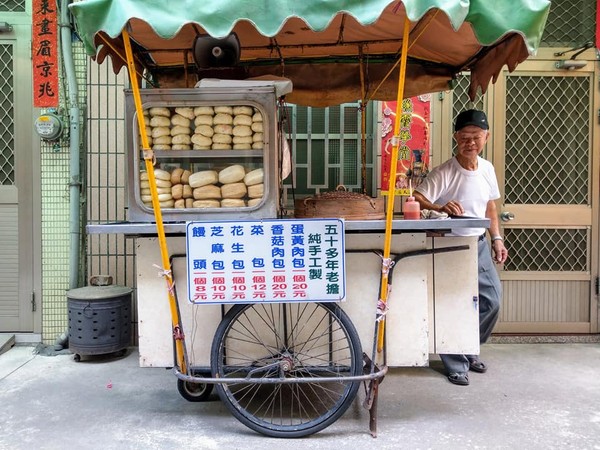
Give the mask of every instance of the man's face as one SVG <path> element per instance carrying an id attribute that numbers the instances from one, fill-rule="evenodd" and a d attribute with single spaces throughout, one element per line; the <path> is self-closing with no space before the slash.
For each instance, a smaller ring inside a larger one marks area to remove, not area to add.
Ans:
<path id="1" fill-rule="evenodd" d="M 489 131 L 480 128 L 476 126 L 469 125 L 463 128 L 454 134 L 458 149 L 457 153 L 462 156 L 469 158 L 475 158 L 482 150 L 489 137 Z"/>

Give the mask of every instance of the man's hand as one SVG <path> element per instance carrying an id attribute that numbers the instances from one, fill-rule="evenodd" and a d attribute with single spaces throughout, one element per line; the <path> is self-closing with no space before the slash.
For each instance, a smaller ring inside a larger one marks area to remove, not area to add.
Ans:
<path id="1" fill-rule="evenodd" d="M 492 246 L 494 253 L 494 259 L 497 264 L 503 263 L 507 260 L 508 256 L 508 252 L 505 246 L 503 240 L 496 240 L 492 241 Z"/>
<path id="2" fill-rule="evenodd" d="M 464 209 L 460 202 L 459 202 L 455 200 L 451 200 L 440 208 L 440 211 L 455 216 L 462 216 L 464 213 Z"/>

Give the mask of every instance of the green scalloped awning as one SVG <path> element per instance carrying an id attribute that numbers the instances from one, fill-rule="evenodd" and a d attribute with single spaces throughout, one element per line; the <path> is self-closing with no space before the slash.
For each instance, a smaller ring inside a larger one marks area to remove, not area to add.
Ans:
<path id="1" fill-rule="evenodd" d="M 395 98 L 395 77 L 378 86 L 398 59 L 405 17 L 409 18 L 411 26 L 406 96 L 448 89 L 448 82 L 463 70 L 471 70 L 471 96 L 480 88 L 485 91 L 490 81 L 494 81 L 505 65 L 511 70 L 537 50 L 550 7 L 548 0 L 505 0 L 501 2 L 481 0 L 172 0 L 84 0 L 70 5 L 78 31 L 88 53 L 101 62 L 110 54 L 114 70 L 118 72 L 124 63 L 117 54 L 122 52 L 121 30 L 127 25 L 138 56 L 138 63 L 161 80 L 160 74 L 170 73 L 170 78 L 162 76 L 161 86 L 194 84 L 198 76 L 195 71 L 192 48 L 196 36 L 206 34 L 221 38 L 235 31 L 241 43 L 241 69 L 244 77 L 267 76 L 285 76 L 293 80 L 294 92 L 287 97 L 290 102 L 320 106 L 359 99 L 361 94 L 360 69 L 362 65 L 366 90 L 376 99 Z M 175 83 L 172 75 L 177 72 L 186 74 Z"/>

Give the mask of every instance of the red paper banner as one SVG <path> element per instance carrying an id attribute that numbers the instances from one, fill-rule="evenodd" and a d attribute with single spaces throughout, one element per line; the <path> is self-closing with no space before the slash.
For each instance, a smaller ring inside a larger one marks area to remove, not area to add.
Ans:
<path id="1" fill-rule="evenodd" d="M 595 41 L 597 50 L 598 49 L 600 49 L 600 0 L 597 0 L 596 15 L 596 31 L 595 35 L 596 39 Z"/>
<path id="2" fill-rule="evenodd" d="M 409 187 L 411 184 L 413 189 L 419 185 L 428 172 L 429 164 L 429 157 L 430 95 L 423 95 L 403 100 L 400 122 L 399 137 L 400 142 L 399 146 L 396 181 L 396 195 L 409 196 Z M 382 194 L 386 195 L 388 191 L 392 154 L 392 140 L 396 115 L 396 101 L 390 101 L 382 103 L 383 118 L 382 123 L 382 137 L 381 146 L 382 150 L 381 179 Z"/>
<path id="3" fill-rule="evenodd" d="M 33 0 L 32 42 L 33 94 L 33 101 L 34 107 L 58 107 L 59 95 L 58 74 L 59 70 L 58 63 L 58 42 L 57 11 L 56 2 L 52 0 Z"/>

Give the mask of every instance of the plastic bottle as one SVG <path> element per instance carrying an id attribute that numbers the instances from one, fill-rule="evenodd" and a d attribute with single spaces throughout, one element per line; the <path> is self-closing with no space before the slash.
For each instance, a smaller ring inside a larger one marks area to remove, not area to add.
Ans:
<path id="1" fill-rule="evenodd" d="M 404 219 L 409 220 L 416 220 L 420 219 L 420 205 L 413 196 L 408 196 L 404 204 L 403 211 L 403 215 Z"/>

